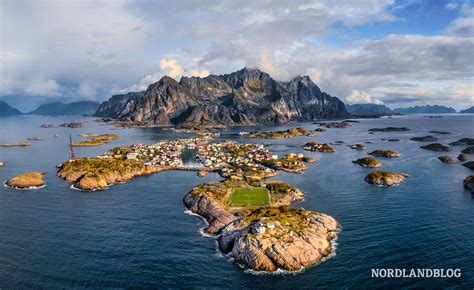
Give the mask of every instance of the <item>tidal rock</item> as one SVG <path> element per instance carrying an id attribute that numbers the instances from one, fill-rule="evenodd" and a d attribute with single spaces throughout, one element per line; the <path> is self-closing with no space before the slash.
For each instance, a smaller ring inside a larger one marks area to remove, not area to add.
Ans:
<path id="1" fill-rule="evenodd" d="M 448 146 L 443 145 L 439 143 L 432 143 L 427 145 L 421 146 L 420 147 L 420 148 L 433 151 L 440 152 L 447 152 L 451 151 L 451 148 Z"/>
<path id="2" fill-rule="evenodd" d="M 453 158 L 449 156 L 441 156 L 437 158 L 444 163 L 453 164 L 458 163 L 456 162 L 458 161 Z"/>
<path id="3" fill-rule="evenodd" d="M 81 128 L 83 127 L 83 123 L 79 122 L 72 122 L 70 123 L 66 123 L 59 125 L 60 127 L 75 128 Z"/>
<path id="4" fill-rule="evenodd" d="M 350 148 L 356 150 L 365 150 L 366 148 L 367 147 L 363 144 L 352 144 L 354 145 L 349 145 Z"/>
<path id="5" fill-rule="evenodd" d="M 7 164 L 5 162 L 1 162 L 0 160 L 0 167 L 3 167 Z"/>
<path id="6" fill-rule="evenodd" d="M 401 140 L 399 139 L 387 139 L 388 142 L 398 142 Z"/>
<path id="7" fill-rule="evenodd" d="M 22 189 L 37 188 L 45 185 L 45 181 L 44 177 L 45 173 L 37 172 L 26 172 L 7 180 L 5 184 L 10 187 Z"/>
<path id="8" fill-rule="evenodd" d="M 472 138 L 462 138 L 457 141 L 449 143 L 449 145 L 456 146 L 461 146 L 474 145 L 474 139 Z"/>
<path id="9" fill-rule="evenodd" d="M 400 154 L 397 152 L 390 150 L 375 150 L 367 154 L 380 157 L 392 158 L 396 157 L 400 157 Z"/>
<path id="10" fill-rule="evenodd" d="M 462 153 L 467 154 L 474 154 L 474 146 L 470 146 L 461 151 Z"/>
<path id="11" fill-rule="evenodd" d="M 469 156 L 468 155 L 464 153 L 460 153 L 457 158 L 459 161 L 467 161 L 469 160 Z"/>
<path id="12" fill-rule="evenodd" d="M 452 133 L 444 131 L 429 131 L 429 133 L 436 134 L 444 135 L 448 135 Z"/>
<path id="13" fill-rule="evenodd" d="M 370 157 L 366 157 L 355 160 L 352 161 L 352 162 L 366 168 L 374 168 L 381 167 L 382 165 L 381 163 L 374 158 Z"/>
<path id="14" fill-rule="evenodd" d="M 410 129 L 406 127 L 386 127 L 384 128 L 373 128 L 368 130 L 371 132 L 391 132 L 406 131 L 410 131 Z"/>
<path id="15" fill-rule="evenodd" d="M 321 144 L 320 144 L 313 142 L 307 142 L 304 146 L 304 150 L 310 151 L 317 152 L 334 153 L 336 150 L 328 144 L 327 143 Z"/>
<path id="16" fill-rule="evenodd" d="M 321 128 L 317 128 L 313 131 L 320 132 L 324 132 L 328 131 L 324 128 L 320 127 Z"/>
<path id="17" fill-rule="evenodd" d="M 472 170 L 474 170 L 474 161 L 468 161 L 468 162 L 461 164 L 464 166 Z"/>
<path id="18" fill-rule="evenodd" d="M 474 175 L 471 175 L 465 178 L 463 183 L 465 188 L 469 189 L 472 192 L 470 193 L 474 193 Z"/>
<path id="19" fill-rule="evenodd" d="M 327 128 L 348 128 L 352 126 L 349 123 L 345 122 L 332 122 L 330 123 L 326 123 L 323 125 Z"/>
<path id="20" fill-rule="evenodd" d="M 435 137 L 430 135 L 426 135 L 428 136 L 416 137 L 415 137 L 409 139 L 413 141 L 424 142 L 436 142 L 438 139 Z"/>
<path id="21" fill-rule="evenodd" d="M 403 173 L 392 172 L 388 171 L 382 171 L 384 170 L 380 171 L 377 171 L 369 173 L 365 178 L 365 181 L 371 184 L 382 186 L 386 186 L 390 187 L 402 183 L 407 175 Z"/>

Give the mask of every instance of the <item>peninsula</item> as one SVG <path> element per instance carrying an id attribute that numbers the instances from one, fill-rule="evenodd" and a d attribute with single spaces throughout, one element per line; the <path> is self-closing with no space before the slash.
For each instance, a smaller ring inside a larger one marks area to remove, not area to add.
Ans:
<path id="1" fill-rule="evenodd" d="M 279 170 L 298 173 L 307 169 L 306 163 L 316 162 L 312 158 L 292 153 L 279 157 L 260 144 L 246 144 L 228 141 L 209 143 L 210 137 L 202 137 L 162 141 L 152 145 L 139 144 L 113 148 L 96 158 L 83 158 L 67 161 L 59 169 L 57 175 L 61 178 L 74 183 L 74 187 L 83 190 L 102 190 L 113 184 L 126 181 L 138 176 L 150 174 L 166 170 L 195 170 L 201 175 L 205 172 L 217 172 L 225 179 L 220 182 L 205 183 L 197 186 L 184 197 L 183 202 L 190 211 L 200 215 L 209 222 L 205 232 L 216 237 L 221 251 L 234 257 L 235 261 L 252 270 L 272 272 L 281 269 L 289 271 L 298 271 L 319 262 L 333 251 L 332 243 L 340 229 L 336 220 L 324 214 L 292 207 L 290 203 L 303 200 L 304 195 L 299 189 L 280 181 L 266 181 L 266 178 L 277 175 Z M 183 150 L 196 150 L 196 158 L 202 166 L 185 166 L 181 160 Z"/>

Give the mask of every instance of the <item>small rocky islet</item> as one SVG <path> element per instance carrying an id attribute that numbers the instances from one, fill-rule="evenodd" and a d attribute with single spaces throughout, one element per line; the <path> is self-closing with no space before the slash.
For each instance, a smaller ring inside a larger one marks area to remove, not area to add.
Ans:
<path id="1" fill-rule="evenodd" d="M 463 162 L 462 166 L 466 167 L 472 170 L 474 170 L 474 161 L 469 161 L 464 163 Z"/>
<path id="2" fill-rule="evenodd" d="M 371 184 L 379 186 L 385 186 L 389 187 L 401 184 L 405 179 L 408 175 L 404 173 L 401 173 L 389 171 L 380 170 L 382 171 L 377 171 L 369 173 L 365 178 L 365 181 Z"/>
<path id="3" fill-rule="evenodd" d="M 383 128 L 374 128 L 367 130 L 370 132 L 397 132 L 410 131 L 410 129 L 406 127 L 387 127 Z"/>
<path id="4" fill-rule="evenodd" d="M 44 176 L 46 173 L 38 172 L 25 172 L 6 181 L 5 184 L 8 188 L 9 187 L 20 189 L 32 189 L 44 186 L 45 185 L 45 181 Z"/>
<path id="5" fill-rule="evenodd" d="M 317 152 L 332 153 L 336 152 L 335 148 L 326 143 L 318 144 L 320 143 L 312 142 L 308 142 L 304 144 L 303 148 L 308 151 Z"/>
<path id="6" fill-rule="evenodd" d="M 355 160 L 352 161 L 352 162 L 366 168 L 377 168 L 382 166 L 382 165 L 379 161 L 372 157 L 365 157 Z"/>
<path id="7" fill-rule="evenodd" d="M 470 175 L 464 179 L 463 184 L 466 189 L 469 189 L 474 195 L 474 175 Z"/>
<path id="8" fill-rule="evenodd" d="M 0 144 L 0 147 L 26 147 L 31 145 L 31 143 L 24 141 L 17 143 L 10 143 Z"/>
<path id="9" fill-rule="evenodd" d="M 391 158 L 400 157 L 400 155 L 399 153 L 392 150 L 375 150 L 370 152 L 367 154 L 374 156 L 380 157 Z"/>
<path id="10" fill-rule="evenodd" d="M 241 132 L 240 135 L 251 138 L 258 138 L 273 139 L 290 138 L 300 136 L 315 136 L 314 132 L 308 129 L 301 127 L 296 127 L 298 128 L 293 128 L 283 131 L 273 131 L 275 132 L 268 131 L 262 132 L 258 131 L 252 132 Z"/>
<path id="11" fill-rule="evenodd" d="M 457 162 L 458 161 L 454 158 L 450 156 L 442 156 L 438 157 L 439 160 L 444 163 L 451 164 L 456 164 Z"/>
<path id="12" fill-rule="evenodd" d="M 462 150 L 461 153 L 468 154 L 474 154 L 474 146 L 470 145 L 472 146 L 469 146 Z"/>
<path id="13" fill-rule="evenodd" d="M 461 161 L 468 161 L 470 159 L 468 155 L 464 153 L 460 153 L 457 157 L 458 160 Z"/>
<path id="14" fill-rule="evenodd" d="M 426 150 L 429 150 L 437 152 L 447 152 L 451 151 L 451 147 L 438 143 L 432 143 L 427 145 L 421 146 L 419 147 Z"/>
<path id="15" fill-rule="evenodd" d="M 472 138 L 463 138 L 453 142 L 449 143 L 449 145 L 454 146 L 461 146 L 474 145 L 474 139 Z"/>
<path id="16" fill-rule="evenodd" d="M 430 135 L 426 135 L 428 136 L 416 137 L 410 138 L 410 140 L 420 142 L 434 142 L 438 141 L 438 138 L 435 137 Z"/>
<path id="17" fill-rule="evenodd" d="M 113 140 L 119 138 L 119 135 L 115 134 L 104 134 L 86 133 L 77 134 L 81 137 L 84 137 L 88 139 L 76 142 L 72 142 L 71 146 L 78 147 L 97 146 L 109 143 Z"/>

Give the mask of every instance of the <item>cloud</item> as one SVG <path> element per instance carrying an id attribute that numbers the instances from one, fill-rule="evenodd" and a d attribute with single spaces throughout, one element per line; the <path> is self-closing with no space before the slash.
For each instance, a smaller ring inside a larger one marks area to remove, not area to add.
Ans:
<path id="1" fill-rule="evenodd" d="M 358 90 L 352 90 L 351 94 L 349 95 L 345 98 L 348 103 L 353 104 L 366 104 L 370 103 L 377 104 L 382 104 L 384 103 L 380 100 L 376 99 L 371 96 L 366 92 Z"/>
<path id="2" fill-rule="evenodd" d="M 458 8 L 459 7 L 458 3 L 447 3 L 445 6 L 446 9 L 453 10 Z"/>
<path id="3" fill-rule="evenodd" d="M 163 70 L 169 69 L 167 73 L 165 74 L 173 78 L 182 75 L 183 70 L 181 66 L 177 64 L 177 61 L 175 60 L 169 59 L 171 60 L 165 59 L 164 59 L 160 61 L 160 68 Z"/>

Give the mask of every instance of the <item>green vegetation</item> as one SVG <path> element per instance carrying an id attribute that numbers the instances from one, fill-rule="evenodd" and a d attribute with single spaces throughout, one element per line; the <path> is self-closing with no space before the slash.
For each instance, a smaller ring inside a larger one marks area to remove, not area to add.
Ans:
<path id="1" fill-rule="evenodd" d="M 0 144 L 0 147 L 23 147 L 30 146 L 31 144 L 31 143 L 23 141 L 24 142 L 20 142 L 16 144 Z"/>
<path id="2" fill-rule="evenodd" d="M 269 194 L 267 188 L 256 187 L 251 188 L 234 188 L 231 197 L 228 203 L 232 206 L 261 206 L 269 204 Z"/>
<path id="3" fill-rule="evenodd" d="M 382 166 L 382 164 L 374 158 L 372 157 L 365 157 L 363 158 L 362 158 L 352 161 L 353 163 L 358 164 L 363 167 L 374 168 Z"/>
<path id="4" fill-rule="evenodd" d="M 296 128 L 292 128 L 284 131 L 266 132 L 251 132 L 245 135 L 246 136 L 252 138 L 270 138 L 274 139 L 285 138 L 289 138 L 299 136 L 312 136 L 316 135 L 310 130 L 302 127 L 298 127 Z"/>
<path id="5" fill-rule="evenodd" d="M 72 146 L 82 147 L 80 146 L 96 146 L 106 144 L 110 142 L 114 139 L 120 138 L 119 137 L 119 136 L 115 134 L 103 134 L 85 133 L 81 133 L 83 134 L 79 134 L 79 136 L 89 138 L 88 140 L 85 140 L 77 142 L 72 142 Z"/>

